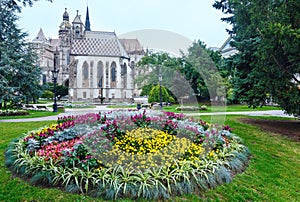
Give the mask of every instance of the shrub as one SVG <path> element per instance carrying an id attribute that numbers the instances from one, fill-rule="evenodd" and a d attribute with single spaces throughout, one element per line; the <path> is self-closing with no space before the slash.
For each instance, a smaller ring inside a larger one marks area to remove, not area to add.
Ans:
<path id="1" fill-rule="evenodd" d="M 153 102 L 160 102 L 160 85 L 157 85 L 152 87 L 150 93 L 149 92 L 148 102 L 152 103 Z M 175 101 L 173 97 L 169 95 L 168 91 L 167 90 L 164 86 L 161 86 L 162 96 L 162 102 L 165 102 L 174 103 Z"/>
<path id="2" fill-rule="evenodd" d="M 45 92 L 44 90 L 41 96 L 41 98 L 52 99 L 54 97 L 54 93 L 49 90 L 45 90 Z"/>
<path id="3" fill-rule="evenodd" d="M 6 109 L 8 110 L 0 110 L 0 116 L 20 116 L 29 115 L 29 112 L 25 110 L 12 110 Z"/>

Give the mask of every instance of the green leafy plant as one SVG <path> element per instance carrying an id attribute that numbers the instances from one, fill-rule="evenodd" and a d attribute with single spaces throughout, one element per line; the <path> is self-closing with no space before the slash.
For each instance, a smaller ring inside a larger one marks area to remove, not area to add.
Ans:
<path id="1" fill-rule="evenodd" d="M 226 127 L 221 130 L 213 127 L 205 129 L 206 122 L 196 122 L 178 115 L 166 113 L 160 113 L 153 116 L 147 115 L 145 111 L 129 111 L 127 115 L 117 112 L 101 115 L 97 114 L 83 115 L 71 120 L 30 132 L 10 145 L 5 155 L 7 159 L 6 165 L 16 174 L 29 179 L 32 184 L 60 187 L 69 192 L 74 193 L 88 194 L 99 197 L 116 200 L 122 198 L 166 199 L 174 196 L 188 193 L 192 191 L 199 191 L 208 189 L 231 180 L 231 175 L 242 172 L 245 168 L 249 159 L 249 151 L 242 143 L 241 139 L 237 137 Z M 84 144 L 84 138 L 90 139 L 94 134 L 96 138 L 85 143 L 97 145 L 98 139 L 100 148 L 112 144 L 111 150 L 98 150 L 98 154 L 93 153 L 93 148 Z M 204 138 L 204 141 L 194 141 L 196 138 Z M 189 131 L 185 136 L 181 136 L 184 130 Z M 125 123 L 129 121 L 133 123 L 129 126 Z M 101 117 L 105 117 L 105 122 L 101 121 Z M 124 127 L 130 130 L 123 131 Z M 103 141 L 104 137 L 109 141 Z"/>

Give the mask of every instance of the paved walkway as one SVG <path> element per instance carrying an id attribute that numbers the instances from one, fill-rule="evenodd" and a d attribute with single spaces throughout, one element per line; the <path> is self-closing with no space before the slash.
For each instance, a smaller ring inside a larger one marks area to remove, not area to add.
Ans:
<path id="1" fill-rule="evenodd" d="M 89 113 L 95 113 L 109 111 L 114 110 L 109 108 L 108 108 L 105 106 L 98 106 L 95 108 L 90 108 L 76 109 L 72 109 L 66 108 L 66 112 L 62 113 L 58 115 L 49 116 L 45 117 L 33 118 L 15 119 L 12 119 L 0 120 L 0 122 L 31 122 L 46 121 L 57 120 L 59 116 L 60 117 L 68 116 L 73 115 L 77 115 Z"/>
<path id="2" fill-rule="evenodd" d="M 46 121 L 57 120 L 59 116 L 60 117 L 72 115 L 77 115 L 89 113 L 93 113 L 104 112 L 113 110 L 117 110 L 116 109 L 108 108 L 105 106 L 98 106 L 95 108 L 73 109 L 71 109 L 67 108 L 65 113 L 60 113 L 62 114 L 52 116 L 35 118 L 14 119 L 0 120 L 0 122 L 31 122 Z M 285 117 L 289 117 L 293 118 L 293 116 L 286 115 L 282 110 L 272 110 L 268 111 L 254 111 L 234 112 L 222 112 L 202 113 L 189 113 L 185 115 L 191 116 L 212 115 L 236 115 L 257 116 L 270 116 Z"/>
<path id="3" fill-rule="evenodd" d="M 243 111 L 235 112 L 221 112 L 203 113 L 194 113 L 186 114 L 190 116 L 207 115 L 238 115 L 255 116 L 271 116 L 284 117 L 288 117 L 293 118 L 293 116 L 288 115 L 283 112 L 285 111 L 279 110 L 271 110 L 267 111 L 247 111 L 241 112 Z"/>

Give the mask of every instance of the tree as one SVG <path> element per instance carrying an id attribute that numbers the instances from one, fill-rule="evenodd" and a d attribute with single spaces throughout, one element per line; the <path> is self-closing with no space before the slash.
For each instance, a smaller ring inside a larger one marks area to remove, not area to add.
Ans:
<path id="1" fill-rule="evenodd" d="M 160 102 L 160 85 L 155 85 L 157 86 L 153 86 L 149 94 L 148 102 L 152 103 L 153 102 Z M 168 90 L 163 86 L 161 86 L 162 98 L 162 102 L 165 102 L 174 103 L 175 101 L 173 97 L 169 95 Z"/>
<path id="2" fill-rule="evenodd" d="M 171 86 L 172 84 L 172 80 L 165 78 L 171 78 L 174 74 L 174 69 L 173 67 L 176 59 L 175 58 L 171 58 L 167 53 L 148 53 L 137 63 L 139 71 L 143 72 L 143 73 L 139 75 L 136 81 L 139 86 L 150 85 L 155 85 L 159 83 L 159 78 L 160 74 L 163 78 L 161 83 L 166 86 Z"/>
<path id="3" fill-rule="evenodd" d="M 174 98 L 175 102 L 177 101 L 176 97 L 180 97 L 180 92 L 181 94 L 183 90 L 182 85 L 177 89 L 178 84 L 179 86 L 178 80 L 180 76 L 178 73 L 179 72 L 178 67 L 181 64 L 180 59 L 171 57 L 166 53 L 149 53 L 140 60 L 138 64 L 138 69 L 141 73 L 136 80 L 137 84 L 142 87 L 141 95 L 149 95 L 150 92 L 153 86 L 160 84 L 159 77 L 161 76 L 162 80 L 161 85 L 165 86 L 169 94 Z"/>
<path id="4" fill-rule="evenodd" d="M 151 90 L 154 85 L 152 84 L 147 84 L 142 87 L 142 92 L 141 90 L 140 96 L 145 96 L 149 95 Z"/>
<path id="5" fill-rule="evenodd" d="M 144 85 L 143 92 L 144 93 L 149 90 L 149 86 L 159 84 L 158 78 L 160 73 L 164 79 L 162 81 L 162 85 L 169 89 L 174 98 L 185 97 L 185 96 L 208 99 L 218 97 L 224 97 L 226 96 L 224 92 L 228 82 L 226 83 L 219 72 L 218 68 L 221 67 L 222 59 L 220 53 L 207 48 L 205 44 L 199 40 L 199 41 L 193 43 L 191 47 L 188 50 L 188 54 L 180 58 L 174 58 L 165 53 L 151 53 L 142 58 L 142 60 L 138 63 L 138 67 L 144 73 L 138 77 L 137 82 L 140 85 Z"/>
<path id="6" fill-rule="evenodd" d="M 18 9 L 17 5 L 9 4 L 15 1 L 2 0 L 0 3 L 0 26 L 1 30 L 0 37 L 0 73 L 1 77 L 0 88 L 1 86 L 0 95 L 0 99 L 1 103 L 11 102 L 14 104 L 24 101 L 26 102 L 31 101 L 36 101 L 41 94 L 41 88 L 39 84 L 41 72 L 40 68 L 35 65 L 37 58 L 30 44 L 26 42 L 25 38 L 27 34 L 22 32 L 16 25 L 18 19 L 15 13 Z"/>
<path id="7" fill-rule="evenodd" d="M 41 98 L 52 99 L 54 97 L 54 93 L 49 90 L 44 90 L 41 96 Z"/>
<path id="8" fill-rule="evenodd" d="M 230 14 L 230 17 L 221 19 L 232 25 L 232 30 L 228 30 L 235 41 L 231 44 L 240 52 L 232 58 L 232 64 L 236 69 L 234 77 L 234 89 L 235 97 L 243 102 L 247 102 L 249 106 L 255 107 L 265 105 L 270 98 L 289 114 L 300 115 L 300 54 L 299 56 L 300 48 L 300 5 L 298 0 L 268 0 L 264 1 L 256 0 L 244 0 L 240 1 L 234 0 L 223 0 L 215 2 L 214 7 L 225 13 Z"/>
<path id="9" fill-rule="evenodd" d="M 56 95 L 60 98 L 64 96 L 68 95 L 68 87 L 67 87 L 63 85 L 59 85 L 59 83 L 56 87 Z M 52 83 L 47 83 L 43 85 L 43 92 L 44 90 L 43 94 L 47 91 L 51 91 L 54 95 L 54 84 Z M 53 96 L 52 97 L 53 99 Z"/>
<path id="10" fill-rule="evenodd" d="M 225 91 L 228 85 L 226 81 L 222 76 L 226 76 L 225 71 L 220 71 L 221 69 L 222 59 L 220 53 L 209 49 L 206 46 L 202 41 L 199 40 L 194 42 L 188 50 L 188 54 L 184 57 L 184 61 L 183 59 L 184 65 L 180 69 L 181 73 L 183 73 L 190 82 L 195 93 L 198 93 L 199 96 L 210 98 L 214 100 L 215 98 L 220 99 L 218 98 L 223 98 L 226 96 Z"/>
<path id="11" fill-rule="evenodd" d="M 30 6 L 30 8 L 33 4 L 33 2 L 39 1 L 37 0 L 1 0 L 1 4 L 8 9 L 14 12 L 17 11 L 17 12 L 21 12 L 21 10 L 22 6 L 18 4 L 20 3 L 24 6 Z M 52 0 L 48 0 L 46 1 L 52 2 Z"/>

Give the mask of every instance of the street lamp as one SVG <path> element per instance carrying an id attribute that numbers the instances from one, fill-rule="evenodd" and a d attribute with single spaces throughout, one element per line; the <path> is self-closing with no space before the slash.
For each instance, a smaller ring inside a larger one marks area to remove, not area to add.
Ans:
<path id="1" fill-rule="evenodd" d="M 59 59 L 59 53 L 57 47 L 56 50 L 54 53 L 54 70 L 51 71 L 52 73 L 54 88 L 54 97 L 53 112 L 57 112 L 58 111 L 57 107 L 56 92 L 57 81 L 59 70 L 58 68 L 57 70 L 57 66 Z"/>
<path id="2" fill-rule="evenodd" d="M 106 98 L 103 96 L 103 86 L 102 81 L 103 77 L 102 75 L 98 83 L 98 87 L 100 88 L 100 93 L 99 97 L 101 104 L 103 104 L 103 100 Z"/>
<path id="3" fill-rule="evenodd" d="M 162 80 L 162 76 L 163 75 L 159 74 L 159 78 L 160 90 L 160 108 L 162 111 L 162 88 L 161 84 Z"/>

